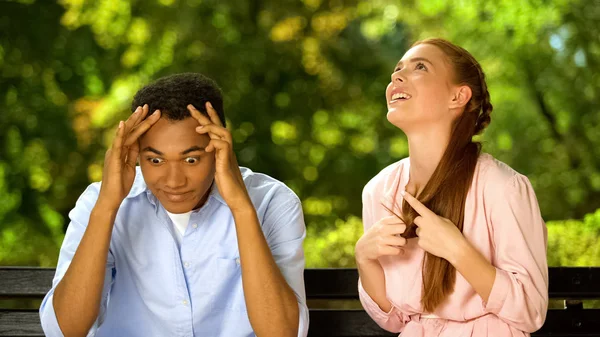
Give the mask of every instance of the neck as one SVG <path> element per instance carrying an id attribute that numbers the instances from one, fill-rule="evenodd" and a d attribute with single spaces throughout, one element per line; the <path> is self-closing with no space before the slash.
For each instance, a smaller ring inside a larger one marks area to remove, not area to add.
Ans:
<path id="1" fill-rule="evenodd" d="M 424 132 L 407 134 L 408 139 L 410 163 L 409 176 L 409 181 L 406 188 L 409 193 L 416 195 L 422 191 L 440 162 L 448 144 L 450 139 L 450 131 L 433 127 Z"/>

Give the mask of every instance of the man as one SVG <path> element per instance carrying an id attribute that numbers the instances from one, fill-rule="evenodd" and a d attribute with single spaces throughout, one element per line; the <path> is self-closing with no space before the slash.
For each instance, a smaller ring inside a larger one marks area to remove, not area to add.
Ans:
<path id="1" fill-rule="evenodd" d="M 125 122 L 120 122 L 112 147 L 106 152 L 102 183 L 91 184 L 81 196 L 69 215 L 71 220 L 61 250 L 53 286 L 42 303 L 40 313 L 43 328 L 47 336 L 260 336 L 307 336 L 308 318 L 303 280 L 304 257 L 302 247 L 305 229 L 301 205 L 296 195 L 280 181 L 238 166 L 232 147 L 232 136 L 225 126 L 221 91 L 213 81 L 199 74 L 186 73 L 163 78 L 138 91 L 131 106 L 136 110 Z"/>

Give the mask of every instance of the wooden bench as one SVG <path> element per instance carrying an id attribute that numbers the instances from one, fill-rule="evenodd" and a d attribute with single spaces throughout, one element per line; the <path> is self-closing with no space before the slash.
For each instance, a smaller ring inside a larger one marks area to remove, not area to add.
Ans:
<path id="1" fill-rule="evenodd" d="M 310 311 L 309 337 L 354 337 L 363 336 L 378 337 L 397 336 L 378 327 L 362 309 L 317 309 L 312 304 L 326 301 L 350 301 L 353 307 L 358 308 L 357 273 L 356 269 L 308 269 L 305 273 L 306 288 Z M 582 299 L 600 299 L 600 267 L 592 268 L 550 268 L 550 298 L 554 300 L 564 300 L 564 309 L 549 309 L 545 325 L 532 336 L 547 337 L 575 336 L 600 337 L 600 309 L 583 308 Z M 43 336 L 37 309 L 16 309 L 2 308 L 2 302 L 11 299 L 41 299 L 50 288 L 54 272 L 53 268 L 0 267 L 0 336 Z"/>
<path id="2" fill-rule="evenodd" d="M 549 295 L 552 300 L 562 300 L 563 309 L 549 309 L 544 326 L 531 336 L 545 337 L 572 336 L 600 337 L 600 309 L 584 309 L 582 299 L 600 299 L 600 266 L 591 268 L 550 268 L 549 273 L 550 284 Z M 310 308 L 310 328 L 309 336 L 348 337 L 368 336 L 373 337 L 386 337 L 399 335 L 387 332 L 378 327 L 362 309 L 348 310 L 340 310 L 314 309 Z M 305 280 L 307 295 L 307 299 L 358 299 L 358 292 L 357 287 L 358 275 L 356 269 L 310 269 L 305 271 Z"/>

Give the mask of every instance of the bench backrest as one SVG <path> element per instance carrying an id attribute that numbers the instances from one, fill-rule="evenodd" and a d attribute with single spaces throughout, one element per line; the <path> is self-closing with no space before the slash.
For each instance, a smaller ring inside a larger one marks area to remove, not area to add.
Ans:
<path id="1" fill-rule="evenodd" d="M 544 326 L 532 336 L 565 336 L 593 336 L 600 337 L 600 309 L 584 309 L 582 301 L 588 299 L 600 299 L 600 267 L 558 267 L 549 269 L 549 297 L 553 300 L 562 300 L 561 309 L 549 309 Z M 311 309 L 310 318 L 310 336 L 333 336 L 337 337 L 366 336 L 397 336 L 397 334 L 390 334 L 378 327 L 363 310 L 327 310 Z M 305 273 L 305 282 L 308 299 L 358 299 L 358 292 L 357 288 L 358 274 L 355 269 L 307 269 Z"/>
<path id="2" fill-rule="evenodd" d="M 549 268 L 550 283 L 549 294 L 551 299 L 564 300 L 563 309 L 549 309 L 545 325 L 533 336 L 573 336 L 600 336 L 600 309 L 584 309 L 582 303 L 584 299 L 600 299 L 600 267 L 588 268 Z M 310 323 L 309 336 L 348 337 L 369 336 L 376 337 L 398 336 L 380 329 L 362 309 L 326 309 L 310 308 Z M 309 304 L 318 300 L 358 300 L 357 288 L 358 276 L 356 269 L 306 269 L 305 274 L 305 284 Z M 11 298 L 32 298 L 41 299 L 50 288 L 54 272 L 54 268 L 0 267 L 0 300 Z M 43 336 L 40 325 L 38 312 L 34 309 L 9 309 L 0 307 L 0 336 Z"/>

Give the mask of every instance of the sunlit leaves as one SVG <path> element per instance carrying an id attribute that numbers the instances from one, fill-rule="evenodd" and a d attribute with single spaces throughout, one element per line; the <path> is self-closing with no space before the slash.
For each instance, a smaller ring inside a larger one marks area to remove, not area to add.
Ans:
<path id="1" fill-rule="evenodd" d="M 6 215 L 10 212 L 14 212 L 18 207 L 21 201 L 21 192 L 18 190 L 11 190 L 7 183 L 7 180 L 9 176 L 7 171 L 9 171 L 8 165 L 0 161 L 0 197 L 2 198 L 2 202 L 0 202 L 0 221 L 6 222 Z"/>
<path id="2" fill-rule="evenodd" d="M 323 38 L 327 38 L 332 37 L 338 34 L 344 29 L 345 29 L 348 23 L 352 16 L 352 11 L 349 9 L 345 11 L 329 12 L 320 12 L 314 16 L 311 22 L 311 26 L 316 34 Z"/>
<path id="3" fill-rule="evenodd" d="M 600 265 L 600 242 L 597 237 L 600 236 L 600 209 L 594 213 L 586 215 L 583 221 L 575 220 L 555 221 L 547 223 L 548 231 L 548 264 L 551 266 L 596 266 Z"/>
<path id="4" fill-rule="evenodd" d="M 125 34 L 130 20 L 131 10 L 129 1 L 113 0 L 62 0 L 61 2 L 67 10 L 62 19 L 62 24 L 71 29 L 75 29 L 83 25 L 89 25 L 94 33 L 98 44 L 105 48 L 114 48 Z"/>
<path id="5" fill-rule="evenodd" d="M 302 30 L 306 25 L 306 18 L 299 16 L 292 17 L 286 18 L 276 24 L 272 27 L 270 35 L 271 39 L 275 42 L 284 42 L 293 40 L 298 38 L 301 34 Z"/>
<path id="6" fill-rule="evenodd" d="M 26 228 L 45 248 L 20 247 L 25 237 L 12 227 L 4 232 L 0 261 L 6 261 L 8 254 L 30 254 L 38 263 L 58 236 L 53 233 L 87 183 L 102 179 L 103 153 L 113 138 L 115 124 L 129 115 L 131 98 L 141 86 L 158 77 L 175 72 L 198 71 L 216 79 L 224 91 L 226 112 L 240 164 L 285 181 L 302 199 L 309 231 L 306 245 L 308 266 L 353 266 L 352 249 L 362 230 L 360 193 L 365 183 L 385 166 L 408 155 L 408 143 L 401 131 L 387 123 L 383 94 L 393 66 L 415 39 L 436 36 L 446 37 L 471 51 L 485 68 L 494 107 L 491 126 L 481 138 L 484 149 L 528 176 L 536 189 L 545 218 L 581 217 L 599 206 L 600 115 L 598 105 L 600 43 L 593 33 L 598 31 L 597 14 L 587 2 L 571 0 L 525 0 L 516 5 L 510 0 L 405 1 L 379 0 L 332 1 L 306 0 L 297 3 L 261 2 L 254 6 L 244 2 L 193 0 L 63 0 L 59 3 L 40 1 L 22 8 L 12 7 L 11 17 L 0 15 L 0 27 L 10 38 L 0 35 L 0 107 L 9 113 L 0 114 L 0 217 L 10 217 L 10 223 Z M 27 24 L 27 29 L 17 29 L 18 19 L 38 10 L 37 20 Z M 18 208 L 25 207 L 32 212 L 26 215 Z M 38 235 L 54 235 L 46 241 Z"/>
<path id="7" fill-rule="evenodd" d="M 391 156 L 397 159 L 400 159 L 408 156 L 408 143 L 405 137 L 399 136 L 390 139 L 390 146 L 389 151 Z"/>
<path id="8" fill-rule="evenodd" d="M 50 158 L 44 143 L 38 139 L 30 142 L 21 155 L 23 156 L 22 160 L 23 168 L 28 170 L 29 174 L 29 184 L 32 189 L 42 192 L 46 191 L 52 185 L 52 178 L 50 175 Z"/>
<path id="9" fill-rule="evenodd" d="M 272 139 L 275 144 L 279 144 L 292 143 L 297 139 L 297 131 L 296 126 L 290 123 L 283 121 L 275 121 L 271 126 L 271 131 Z"/>
<path id="10" fill-rule="evenodd" d="M 306 262 L 307 268 L 348 268 L 356 266 L 354 258 L 354 246 L 362 234 L 362 224 L 360 218 L 351 215 L 346 221 L 338 218 L 335 222 L 335 229 L 322 229 L 315 226 L 308 227 L 307 234 L 304 245 Z M 326 206 L 320 206 L 326 209 Z"/>

